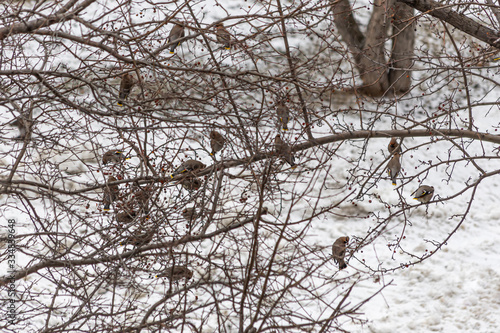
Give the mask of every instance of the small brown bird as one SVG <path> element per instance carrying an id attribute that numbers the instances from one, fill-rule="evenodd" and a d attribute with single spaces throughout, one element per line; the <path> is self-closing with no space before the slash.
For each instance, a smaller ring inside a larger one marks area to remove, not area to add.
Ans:
<path id="1" fill-rule="evenodd" d="M 186 267 L 188 266 L 178 265 L 173 265 L 165 270 L 165 271 L 157 275 L 156 277 L 165 277 L 169 278 L 169 280 L 173 281 L 177 281 L 182 279 L 184 278 L 188 280 L 192 278 L 193 274 L 193 272 Z"/>
<path id="2" fill-rule="evenodd" d="M 118 185 L 109 185 L 109 183 L 117 181 L 117 180 L 114 176 L 110 176 L 104 189 L 103 203 L 104 205 L 103 210 L 105 211 L 109 211 L 111 203 L 118 199 L 119 195 L 119 189 Z"/>
<path id="3" fill-rule="evenodd" d="M 184 162 L 174 171 L 174 172 L 171 176 L 172 178 L 179 174 L 186 172 L 193 172 L 205 168 L 205 164 L 199 161 L 195 160 L 188 160 Z"/>
<path id="4" fill-rule="evenodd" d="M 295 167 L 294 157 L 293 156 L 291 151 L 291 147 L 285 142 L 284 142 L 281 137 L 279 133 L 275 138 L 275 150 L 278 155 L 282 156 L 285 160 L 292 168 Z"/>
<path id="5" fill-rule="evenodd" d="M 175 24 L 170 33 L 167 42 L 172 45 L 170 45 L 170 54 L 174 54 L 175 49 L 179 46 L 180 46 L 181 42 L 182 41 L 178 41 L 184 37 L 185 37 L 184 25 L 181 23 L 177 24 Z"/>
<path id="6" fill-rule="evenodd" d="M 290 110 L 289 109 L 286 105 L 284 101 L 285 100 L 281 100 L 276 103 L 276 110 L 278 118 L 283 130 L 286 131 L 288 130 L 288 126 Z"/>
<path id="7" fill-rule="evenodd" d="M 122 223 L 132 223 L 135 218 L 137 214 L 133 211 L 127 212 L 129 211 L 124 211 L 117 214 L 116 215 L 116 221 Z"/>
<path id="8" fill-rule="evenodd" d="M 180 182 L 183 187 L 184 188 L 189 191 L 195 191 L 199 189 L 201 187 L 202 183 L 199 178 L 193 176 L 191 177 L 186 177 L 182 180 Z"/>
<path id="9" fill-rule="evenodd" d="M 107 151 L 103 156 L 102 161 L 105 166 L 108 163 L 115 163 L 113 164 L 120 163 L 126 159 L 126 158 L 121 151 L 117 150 L 109 150 L 111 151 Z"/>
<path id="10" fill-rule="evenodd" d="M 230 34 L 224 26 L 223 23 L 218 23 L 215 28 L 216 28 L 216 33 L 217 41 L 222 44 L 223 44 L 226 50 L 229 50 L 231 47 L 231 36 Z"/>
<path id="11" fill-rule="evenodd" d="M 197 215 L 196 209 L 193 207 L 188 207 L 190 208 L 185 208 L 182 212 L 182 217 L 188 221 L 189 222 L 191 222 L 197 219 L 198 216 Z"/>
<path id="12" fill-rule="evenodd" d="M 119 94 L 119 98 L 117 103 L 119 106 L 123 106 L 123 101 L 127 98 L 130 93 L 132 88 L 135 83 L 134 77 L 130 74 L 128 73 L 124 73 L 126 74 L 123 74 L 120 86 Z"/>
<path id="13" fill-rule="evenodd" d="M 225 139 L 219 132 L 215 131 L 211 131 L 210 134 L 210 141 L 212 152 L 211 151 L 210 155 L 216 155 L 214 154 L 221 150 L 222 150 L 223 147 L 225 143 Z"/>
<path id="14" fill-rule="evenodd" d="M 8 123 L 6 124 L 15 127 L 19 130 L 19 134 L 15 139 L 23 140 L 27 137 L 25 136 L 30 132 L 33 122 L 29 118 L 30 114 L 22 114 L 18 116 L 15 119 Z"/>
<path id="15" fill-rule="evenodd" d="M 387 170 L 388 174 L 392 181 L 392 185 L 397 185 L 396 182 L 397 177 L 401 169 L 400 158 L 401 155 L 399 153 L 395 153 L 389 162 L 387 166 Z"/>
<path id="16" fill-rule="evenodd" d="M 434 192 L 434 187 L 426 185 L 421 185 L 416 191 L 411 194 L 415 200 L 417 200 L 422 203 L 427 203 L 432 199 Z"/>
<path id="17" fill-rule="evenodd" d="M 347 267 L 347 265 L 344 260 L 346 247 L 349 241 L 349 237 L 345 236 L 346 237 L 341 237 L 337 239 L 334 243 L 332 247 L 332 252 L 334 260 L 339 266 L 339 270 L 341 270 Z"/>
<path id="18" fill-rule="evenodd" d="M 120 245 L 126 245 L 131 244 L 129 245 L 139 246 L 147 244 L 153 239 L 155 233 L 153 229 L 148 229 L 150 230 L 146 230 L 142 231 L 138 230 L 133 234 L 127 237 L 124 241 L 120 242 Z"/>
<path id="19" fill-rule="evenodd" d="M 155 189 L 152 185 L 148 185 L 142 188 L 138 187 L 133 196 L 133 200 L 138 209 L 143 211 L 145 214 L 149 214 L 149 211 L 148 204 L 155 194 Z"/>
<path id="20" fill-rule="evenodd" d="M 401 147 L 397 141 L 397 139 L 393 137 L 394 138 L 391 138 L 390 142 L 388 145 L 388 150 L 390 154 L 394 153 L 392 152 L 400 154 L 401 152 Z"/>

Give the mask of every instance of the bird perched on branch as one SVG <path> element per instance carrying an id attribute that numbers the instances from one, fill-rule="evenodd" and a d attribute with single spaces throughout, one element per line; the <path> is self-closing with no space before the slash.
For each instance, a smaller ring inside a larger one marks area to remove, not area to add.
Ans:
<path id="1" fill-rule="evenodd" d="M 196 209 L 193 207 L 188 207 L 190 208 L 185 208 L 182 212 L 182 217 L 188 221 L 189 222 L 191 222 L 197 219 L 198 216 L 197 215 Z"/>
<path id="2" fill-rule="evenodd" d="M 186 177 L 180 181 L 180 182 L 183 187 L 184 188 L 189 191 L 195 191 L 199 189 L 201 187 L 202 183 L 199 178 L 198 178 L 194 176 L 189 176 L 191 177 Z"/>
<path id="3" fill-rule="evenodd" d="M 30 113 L 26 113 L 18 116 L 10 122 L 6 124 L 17 128 L 19 131 L 19 135 L 14 139 L 24 140 L 29 132 L 31 131 L 31 129 L 33 122 L 30 118 L 31 114 Z"/>
<path id="4" fill-rule="evenodd" d="M 337 239 L 334 243 L 332 247 L 332 252 L 334 261 L 339 265 L 339 270 L 341 270 L 347 267 L 347 265 L 344 260 L 345 256 L 345 252 L 347 245 L 349 241 L 349 237 L 345 236 L 346 237 L 341 237 Z"/>
<path id="5" fill-rule="evenodd" d="M 172 178 L 179 174 L 180 174 L 187 172 L 194 172 L 202 169 L 205 168 L 205 164 L 199 161 L 195 160 L 188 160 L 184 162 L 174 171 L 174 172 L 171 176 Z"/>
<path id="6" fill-rule="evenodd" d="M 109 150 L 111 151 L 107 151 L 103 156 L 102 161 L 105 166 L 108 163 L 113 163 L 115 164 L 120 163 L 124 160 L 127 159 L 123 154 L 121 151 L 117 150 Z"/>
<path id="7" fill-rule="evenodd" d="M 216 31 L 216 33 L 217 41 L 222 44 L 223 44 L 226 50 L 229 50 L 231 47 L 231 36 L 230 34 L 224 26 L 223 23 L 219 23 L 215 25 Z"/>
<path id="8" fill-rule="evenodd" d="M 397 185 L 396 182 L 397 177 L 401 169 L 400 158 L 401 155 L 399 153 L 395 153 L 389 162 L 387 166 L 387 170 L 388 174 L 391 179 L 392 183 L 393 186 Z"/>
<path id="9" fill-rule="evenodd" d="M 289 109 L 286 105 L 284 101 L 285 100 L 281 100 L 276 103 L 276 111 L 278 118 L 283 130 L 286 131 L 288 130 L 288 126 L 290 110 Z"/>
<path id="10" fill-rule="evenodd" d="M 173 265 L 173 266 L 166 268 L 164 272 L 158 274 L 156 277 L 165 277 L 169 278 L 169 280 L 173 281 L 177 281 L 182 279 L 184 278 L 188 280 L 192 278 L 193 274 L 193 272 L 186 267 L 188 266 L 182 265 Z"/>
<path id="11" fill-rule="evenodd" d="M 221 150 L 222 150 L 223 147 L 225 143 L 225 139 L 219 132 L 215 131 L 211 131 L 210 134 L 210 141 L 212 152 L 211 151 L 210 155 L 216 155 L 214 154 Z"/>
<path id="12" fill-rule="evenodd" d="M 394 138 L 395 137 L 391 138 L 390 142 L 388 145 L 388 150 L 390 154 L 394 153 L 392 152 L 400 154 L 401 153 L 401 149 L 400 145 L 397 140 L 398 139 Z"/>
<path id="13" fill-rule="evenodd" d="M 108 185 L 111 183 L 117 181 L 117 179 L 113 176 L 109 176 L 106 186 L 104 188 L 103 204 L 104 204 L 103 210 L 105 211 L 109 211 L 111 203 L 118 199 L 119 195 L 119 189 L 118 185 Z"/>
<path id="14" fill-rule="evenodd" d="M 151 199 L 154 197 L 156 189 L 152 185 L 148 185 L 142 188 L 137 186 L 135 193 L 134 191 L 133 200 L 133 204 L 137 206 L 138 210 L 140 211 L 142 210 L 145 214 L 149 214 L 149 209 L 148 205 Z"/>
<path id="15" fill-rule="evenodd" d="M 116 214 L 116 221 L 122 223 L 130 223 L 135 219 L 136 215 L 137 215 L 135 211 L 129 211 L 131 212 L 125 211 Z"/>
<path id="16" fill-rule="evenodd" d="M 119 98 L 117 103 L 119 106 L 123 106 L 123 101 L 127 98 L 130 93 L 132 88 L 135 83 L 135 79 L 134 78 L 131 74 L 127 73 L 126 73 L 124 74 L 123 74 L 120 86 L 119 94 Z"/>
<path id="17" fill-rule="evenodd" d="M 179 40 L 185 37 L 184 27 L 184 23 L 176 23 L 170 32 L 167 43 L 168 42 L 170 45 L 170 54 L 174 54 L 175 49 L 182 43 Z"/>
<path id="18" fill-rule="evenodd" d="M 280 134 L 277 134 L 275 138 L 275 150 L 278 155 L 283 157 L 288 164 L 293 168 L 295 165 L 294 158 L 291 151 L 291 147 L 285 142 L 282 139 Z"/>
<path id="19" fill-rule="evenodd" d="M 131 244 L 129 245 L 139 246 L 147 244 L 153 239 L 155 232 L 153 229 L 148 229 L 146 230 L 138 230 L 133 234 L 127 237 L 124 241 L 120 242 L 120 245 L 126 245 Z"/>
<path id="20" fill-rule="evenodd" d="M 415 200 L 417 200 L 422 203 L 427 203 L 432 199 L 434 192 L 434 187 L 426 185 L 421 185 L 416 191 L 411 194 Z"/>

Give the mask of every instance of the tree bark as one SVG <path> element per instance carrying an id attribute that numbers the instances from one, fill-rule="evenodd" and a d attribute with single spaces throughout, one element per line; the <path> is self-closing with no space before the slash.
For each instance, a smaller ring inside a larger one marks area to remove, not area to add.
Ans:
<path id="1" fill-rule="evenodd" d="M 456 28 L 488 44 L 497 48 L 500 48 L 500 32 L 491 29 L 471 19 L 464 15 L 450 9 L 450 5 L 445 5 L 429 0 L 397 0 L 398 2 L 406 4 L 418 10 L 423 13 L 425 13 L 442 20 L 450 24 Z"/>
<path id="2" fill-rule="evenodd" d="M 388 74 L 387 76 L 388 65 L 385 56 L 385 43 L 387 39 L 388 19 L 388 0 L 376 0 L 373 4 L 373 11 L 367 28 L 365 44 L 363 49 L 363 53 L 360 62 L 361 78 L 364 84 L 361 90 L 365 94 L 373 96 L 380 96 L 385 93 L 389 85 Z"/>
<path id="3" fill-rule="evenodd" d="M 413 64 L 415 33 L 415 22 L 413 18 L 414 12 L 413 8 L 401 3 L 395 3 L 393 7 L 394 13 L 392 24 L 393 28 L 393 39 L 391 57 L 391 68 L 389 72 L 389 80 L 392 90 L 396 93 L 403 93 L 409 90 L 411 85 L 411 73 L 410 69 Z"/>
<path id="4" fill-rule="evenodd" d="M 355 64 L 360 73 L 363 85 L 359 90 L 364 94 L 372 96 L 380 96 L 386 93 L 391 84 L 395 92 L 407 91 L 411 83 L 411 77 L 408 70 L 412 64 L 412 60 L 414 41 L 414 32 L 405 20 L 411 13 L 410 8 L 400 4 L 393 14 L 399 18 L 395 31 L 396 36 L 393 40 L 393 55 L 391 59 L 392 66 L 398 68 L 390 76 L 388 70 L 389 66 L 385 56 L 385 43 L 388 38 L 387 34 L 389 13 L 388 9 L 393 2 L 389 0 L 376 0 L 365 36 L 361 32 L 357 23 L 354 18 L 349 0 L 340 0 L 334 4 L 334 21 L 343 40 L 347 45 L 353 56 Z"/>
<path id="5" fill-rule="evenodd" d="M 387 36 L 387 29 L 386 0 L 376 0 L 374 4 L 372 15 L 364 38 L 352 14 L 352 9 L 348 0 L 342 0 L 334 5 L 334 20 L 340 34 L 354 56 L 355 63 L 360 73 L 360 77 L 363 82 L 363 86 L 360 90 L 365 94 L 375 96 L 380 96 L 385 92 L 389 84 L 387 74 L 387 66 L 384 54 L 384 46 Z"/>
<path id="6" fill-rule="evenodd" d="M 363 47 L 364 43 L 364 36 L 360 30 L 359 26 L 355 20 L 353 14 L 351 6 L 348 0 L 340 0 L 333 5 L 334 21 L 337 28 L 342 38 L 349 48 L 352 53 L 353 53 L 355 58 L 359 56 Z"/>

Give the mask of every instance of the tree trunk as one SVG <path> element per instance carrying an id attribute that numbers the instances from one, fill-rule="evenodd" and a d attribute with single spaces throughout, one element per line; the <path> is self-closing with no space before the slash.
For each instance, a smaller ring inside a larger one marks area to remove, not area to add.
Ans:
<path id="1" fill-rule="evenodd" d="M 411 85 L 411 73 L 410 69 L 413 63 L 415 32 L 415 22 L 413 19 L 414 9 L 402 3 L 396 3 L 394 6 L 394 14 L 392 23 L 393 29 L 393 39 L 391 57 L 391 67 L 389 73 L 389 81 L 392 89 L 396 94 L 405 92 L 409 90 Z"/>
<path id="2" fill-rule="evenodd" d="M 389 82 L 387 73 L 388 65 L 385 56 L 385 43 L 387 39 L 387 31 L 388 21 L 387 8 L 388 0 L 375 0 L 373 6 L 372 14 L 367 28 L 365 44 L 363 48 L 363 52 L 359 63 L 360 75 L 364 85 L 361 90 L 365 94 L 373 96 L 380 96 L 384 94 L 389 86 Z"/>
<path id="3" fill-rule="evenodd" d="M 359 71 L 363 86 L 359 88 L 362 93 L 372 96 L 380 96 L 385 94 L 390 85 L 396 93 L 407 91 L 411 84 L 411 78 L 409 70 L 412 64 L 412 60 L 414 41 L 414 33 L 413 26 L 408 20 L 412 12 L 412 8 L 399 4 L 393 7 L 393 14 L 396 20 L 393 24 L 394 28 L 393 51 L 391 58 L 393 70 L 389 72 L 389 67 L 385 55 L 385 43 L 387 39 L 387 30 L 390 16 L 388 10 L 393 1 L 389 0 L 378 0 L 374 2 L 372 14 L 364 37 L 357 23 L 354 18 L 349 0 L 340 0 L 334 4 L 334 20 L 340 35 L 353 55 L 356 67 Z"/>

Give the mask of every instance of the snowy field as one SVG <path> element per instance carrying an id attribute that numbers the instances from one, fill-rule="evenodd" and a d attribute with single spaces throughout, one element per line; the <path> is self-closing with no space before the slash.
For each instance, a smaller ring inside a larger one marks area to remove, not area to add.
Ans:
<path id="1" fill-rule="evenodd" d="M 357 197 L 368 171 L 386 163 L 388 139 L 355 140 L 327 145 L 335 153 L 329 162 L 321 149 L 312 149 L 296 153 L 299 166 L 294 170 L 288 169 L 276 176 L 287 183 L 267 206 L 270 214 L 263 217 L 265 221 L 293 221 L 305 220 L 322 208 L 347 197 L 337 208 L 314 218 L 305 238 L 307 245 L 323 247 L 323 259 L 330 257 L 331 244 L 340 236 L 351 237 L 347 269 L 340 271 L 332 261 L 322 267 L 319 275 L 330 276 L 357 284 L 347 301 L 354 305 L 373 295 L 378 294 L 360 308 L 362 322 L 344 317 L 337 323 L 344 331 L 381 333 L 398 332 L 497 332 L 500 321 L 500 250 L 496 246 L 500 241 L 500 178 L 496 175 L 483 179 L 472 198 L 472 188 L 456 195 L 479 178 L 480 173 L 474 165 L 465 161 L 447 164 L 439 162 L 463 158 L 463 153 L 439 137 L 404 138 L 402 164 L 404 172 L 395 188 L 381 167 L 374 176 L 378 181 L 364 188 L 362 197 Z M 40 133 L 61 138 L 58 146 L 36 147 L 36 136 L 27 153 L 31 163 L 22 164 L 13 180 L 46 181 L 42 176 L 28 175 L 39 164 L 55 180 L 47 185 L 73 192 L 100 184 L 104 181 L 99 162 L 101 153 L 124 142 L 111 126 L 125 127 L 139 123 L 140 117 L 94 119 L 72 109 L 58 112 L 36 113 Z M 448 78 L 449 73 L 436 74 L 436 79 L 426 80 L 438 71 L 423 60 L 415 63 L 414 82 L 424 81 L 400 101 L 365 99 L 361 107 L 354 96 L 331 95 L 331 101 L 313 102 L 326 114 L 322 124 L 314 126 L 313 133 L 317 137 L 363 128 L 380 113 L 389 111 L 374 122 L 373 130 L 403 129 L 408 124 L 424 121 L 451 100 L 453 109 L 465 108 L 455 114 L 453 127 L 465 126 L 468 114 L 465 90 L 458 91 L 460 72 L 455 81 Z M 174 165 L 187 158 L 195 158 L 210 166 L 215 161 L 207 152 L 208 137 L 203 132 L 206 124 L 231 125 L 226 118 L 215 119 L 191 110 L 182 115 L 194 125 L 186 132 L 189 139 L 180 144 L 171 138 L 182 132 L 174 128 L 165 129 L 158 119 L 167 114 L 159 110 L 155 117 L 148 118 L 143 125 L 153 129 L 154 139 L 151 161 L 159 165 L 175 146 Z M 495 133 L 500 123 L 498 78 L 500 66 L 471 70 L 489 79 L 468 75 L 475 126 L 479 132 Z M 224 17 L 264 13 L 266 2 L 234 1 L 198 1 L 190 8 L 205 26 Z M 245 189 L 254 194 L 248 204 L 255 203 L 257 187 L 241 188 L 242 180 L 230 179 L 223 181 L 228 193 L 222 198 L 219 224 L 210 226 L 209 232 L 228 224 L 246 209 L 238 200 Z M 70 219 L 27 190 L 37 213 L 45 220 L 57 220 L 60 230 L 99 241 L 98 234 L 89 235 L 93 228 Z M 2 233 L 6 233 L 6 219 L 17 219 L 17 234 L 35 232 L 32 222 L 18 202 L 2 193 L 0 210 Z M 454 46 L 437 38 L 428 20 L 422 17 L 416 44 L 422 58 L 445 51 L 454 54 Z M 475 161 L 486 173 L 498 170 L 498 147 L 490 143 L 457 139 L 471 157 L 486 156 Z M 152 270 L 162 268 L 156 261 L 141 277 L 142 290 L 124 289 L 124 297 L 130 293 L 152 305 L 169 289 L 162 281 L 150 278 Z M 188 63 L 199 70 L 208 58 L 197 39 L 184 43 L 168 64 L 174 67 Z M 173 187 L 167 187 L 162 197 L 166 212 L 171 218 L 172 225 L 163 229 L 164 234 L 183 234 L 185 226 L 173 225 L 180 217 L 179 196 L 189 196 Z M 89 201 L 75 202 L 71 209 L 96 221 L 103 227 L 111 224 L 113 219 L 99 210 L 101 192 L 88 193 Z M 218 52 L 223 70 L 234 71 L 252 70 L 254 64 L 243 51 Z M 22 143 L 12 141 L 11 145 L 0 145 L 0 177 L 6 178 Z M 380 221 L 401 209 L 400 202 L 414 206 L 393 217 L 373 243 L 353 251 Z M 142 3 L 130 12 L 132 22 L 163 20 L 165 11 L 153 11 L 152 6 Z M 317 37 L 295 35 L 291 26 L 290 40 L 305 57 L 319 49 Z M 19 282 L 19 287 L 48 293 L 41 303 L 50 304 L 54 285 L 40 285 L 38 276 L 31 276 Z M 427 206 L 418 204 L 410 195 L 421 183 L 435 186 L 434 201 Z M 31 265 L 35 255 L 49 253 L 48 246 L 38 243 L 16 257 L 19 268 Z M 243 156 L 234 130 L 228 130 L 229 143 L 221 155 L 227 160 Z M 291 142 L 303 142 L 306 137 L 298 120 L 292 120 L 285 138 Z M 101 24 L 114 18 L 99 18 L 101 5 L 113 6 L 114 1 L 101 1 L 90 7 L 84 14 L 87 19 L 95 18 Z M 70 70 L 80 67 L 79 61 L 66 53 L 47 66 L 53 69 L 63 64 Z M 212 251 L 217 239 L 181 249 L 201 256 Z M 131 157 L 124 170 L 125 178 L 138 176 L 140 161 L 130 148 Z M 269 115 L 260 128 L 270 148 L 275 131 L 273 117 Z M 194 279 L 225 279 L 221 272 L 208 272 L 201 266 L 194 269 Z M 240 24 L 229 29 L 239 39 L 256 31 L 250 25 Z M 333 78 L 340 85 L 348 84 L 350 75 L 349 66 L 343 62 L 343 73 Z M 86 91 L 72 97 L 74 102 L 92 104 L 93 93 Z M 38 67 L 36 44 L 29 42 L 24 51 L 32 57 L 33 66 Z M 223 253 L 244 259 L 249 256 L 245 249 L 226 249 Z M 178 15 L 194 25 L 188 7 L 169 4 L 180 9 Z M 0 123 L 6 123 L 14 117 L 0 105 Z M 36 331 L 45 326 L 44 317 L 28 325 L 30 331 Z M 242 92 L 246 102 L 259 101 L 259 93 Z M 2 127 L 2 138 L 14 137 L 17 133 L 14 128 Z M 203 332 L 222 331 L 215 322 L 207 322 Z M 63 132 L 67 125 L 89 135 L 79 136 Z M 301 200 L 290 209 L 290 201 L 298 193 L 312 200 Z M 370 14 L 361 8 L 356 17 L 366 24 Z M 434 254 L 437 243 L 443 242 L 459 225 L 458 229 L 440 250 Z M 392 114 L 407 115 L 410 121 L 393 122 Z M 270 75 L 280 73 L 278 64 L 262 70 Z M 303 74 L 319 80 L 329 75 L 322 72 Z M 277 50 L 283 50 L 282 39 L 273 39 L 271 43 Z M 171 24 L 153 33 L 159 36 L 168 34 Z M 404 266 L 431 253 L 432 257 L 414 265 Z M 74 246 L 76 241 L 68 239 L 59 246 L 66 248 Z M 314 304 L 304 312 L 319 313 L 320 309 Z M 342 290 L 331 299 L 321 300 L 326 303 L 336 302 Z M 171 100 L 164 110 L 183 103 Z M 273 231 L 269 231 L 269 249 L 274 243 Z M 312 180 L 325 186 L 305 187 Z M 466 45 L 465 37 L 457 32 L 457 40 Z M 284 244 L 280 255 L 287 256 L 289 249 Z M 230 172 L 237 175 L 244 168 L 236 167 Z M 359 109 L 363 110 L 364 120 L 360 125 Z M 234 326 L 225 328 L 227 332 L 238 332 Z M 312 171 L 320 162 L 325 162 L 317 172 Z M 194 296 L 204 299 L 203 291 L 198 291 Z M 296 117 L 300 119 L 299 109 L 292 109 Z M 252 176 L 251 170 L 245 170 L 243 176 Z M 103 287 L 102 297 L 111 297 Z M 125 250 L 116 248 L 109 251 L 120 253 Z M 89 51 L 88 57 L 100 57 Z M 400 247 L 388 246 L 399 241 Z M 59 305 L 68 300 L 61 297 Z M 261 62 L 267 65 L 265 54 Z M 7 267 L 1 262 L 0 271 Z M 51 324 L 60 323 L 52 318 Z M 96 106 L 97 111 L 107 111 Z M 421 171 L 417 178 L 410 178 Z M 184 57 L 182 62 L 175 57 Z"/>

